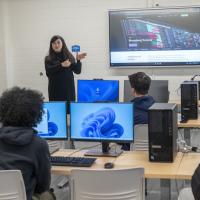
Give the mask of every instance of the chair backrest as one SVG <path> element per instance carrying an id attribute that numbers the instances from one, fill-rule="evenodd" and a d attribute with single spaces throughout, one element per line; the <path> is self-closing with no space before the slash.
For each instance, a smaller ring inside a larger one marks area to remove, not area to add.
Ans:
<path id="1" fill-rule="evenodd" d="M 178 200 L 195 200 L 193 195 L 191 187 L 186 187 L 188 188 L 183 188 L 180 192 L 178 198 Z"/>
<path id="2" fill-rule="evenodd" d="M 134 143 L 131 144 L 130 150 L 141 151 L 148 151 L 148 124 L 138 124 L 134 126 Z"/>
<path id="3" fill-rule="evenodd" d="M 0 200 L 26 200 L 26 193 L 23 178 L 20 170 L 0 170 Z"/>
<path id="4" fill-rule="evenodd" d="M 72 200 L 92 200 L 90 199 L 100 200 L 105 199 L 114 200 L 118 199 L 123 200 L 145 200 L 144 185 L 144 168 L 132 168 L 130 169 L 104 169 L 100 170 L 82 169 L 78 169 L 72 170 L 71 181 L 72 190 L 71 193 Z"/>

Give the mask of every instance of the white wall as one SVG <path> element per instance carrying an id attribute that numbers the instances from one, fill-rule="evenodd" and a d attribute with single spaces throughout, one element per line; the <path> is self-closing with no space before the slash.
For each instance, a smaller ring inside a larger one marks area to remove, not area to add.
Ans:
<path id="1" fill-rule="evenodd" d="M 3 10 L 0 14 L 0 18 L 3 14 L 3 21 L 0 19 L 0 26 L 3 22 L 3 31 L 5 37 L 1 38 L 2 30 L 0 30 L 0 46 L 5 52 L 5 63 L 0 63 L 0 72 L 5 68 L 1 67 L 6 65 L 7 88 L 14 85 L 25 86 L 41 90 L 47 97 L 47 79 L 45 75 L 44 64 L 44 59 L 49 47 L 49 40 L 54 34 L 58 34 L 64 37 L 68 46 L 75 44 L 80 44 L 81 50 L 88 53 L 87 59 L 83 60 L 83 73 L 75 78 L 106 78 L 121 79 L 120 100 L 123 96 L 123 81 L 127 75 L 137 71 L 144 71 L 150 75 L 154 79 L 165 79 L 169 80 L 170 96 L 171 99 L 179 99 L 175 91 L 183 80 L 190 78 L 194 74 L 199 73 L 199 68 L 189 68 L 159 69 L 146 68 L 142 69 L 109 69 L 108 44 L 108 9 L 138 8 L 151 7 L 157 4 L 164 6 L 200 5 L 200 1 L 194 0 L 190 1 L 186 0 L 177 1 L 171 0 L 85 0 L 0 0 Z M 4 79 L 5 70 L 0 75 L 0 80 L 6 81 Z M 6 86 L 0 82 L 0 90 Z M 44 77 L 38 74 L 43 71 Z M 5 48 L 2 48 L 4 43 Z M 0 57 L 2 57 L 1 52 Z"/>
<path id="2" fill-rule="evenodd" d="M 0 95 L 4 89 L 6 89 L 7 86 L 6 79 L 7 81 L 6 76 L 6 68 L 5 63 L 6 65 L 5 58 L 5 52 L 4 35 L 4 26 L 3 5 L 1 1 L 0 4 L 0 28 L 1 26 L 0 31 Z"/>

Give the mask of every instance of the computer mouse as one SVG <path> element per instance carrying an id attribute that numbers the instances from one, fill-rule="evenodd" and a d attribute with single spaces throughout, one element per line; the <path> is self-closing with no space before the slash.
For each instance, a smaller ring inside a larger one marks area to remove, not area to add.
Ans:
<path id="1" fill-rule="evenodd" d="M 114 163 L 109 162 L 104 164 L 104 168 L 108 169 L 112 169 L 114 167 Z"/>

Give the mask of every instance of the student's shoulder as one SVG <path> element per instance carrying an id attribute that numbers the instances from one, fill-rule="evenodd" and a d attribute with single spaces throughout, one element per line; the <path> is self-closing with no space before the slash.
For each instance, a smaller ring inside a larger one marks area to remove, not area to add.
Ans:
<path id="1" fill-rule="evenodd" d="M 151 104 L 155 103 L 155 100 L 153 96 L 149 95 L 148 94 L 149 100 L 150 101 L 153 103 Z"/>
<path id="2" fill-rule="evenodd" d="M 48 146 L 48 144 L 46 140 L 36 135 L 33 136 L 33 141 L 35 144 L 36 145 L 39 147 L 39 146 L 44 147 Z"/>

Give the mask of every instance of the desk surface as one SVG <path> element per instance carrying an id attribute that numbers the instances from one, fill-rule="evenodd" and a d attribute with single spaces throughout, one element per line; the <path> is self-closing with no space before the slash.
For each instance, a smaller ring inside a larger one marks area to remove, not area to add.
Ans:
<path id="1" fill-rule="evenodd" d="M 192 176 L 195 170 L 200 162 L 200 153 L 185 153 L 183 156 L 182 160 L 179 167 L 177 174 L 177 179 L 191 179 Z"/>
<path id="2" fill-rule="evenodd" d="M 176 177 L 177 172 L 181 162 L 183 155 L 181 152 L 178 153 L 174 162 L 172 163 L 157 163 L 149 162 L 148 157 L 148 152 L 146 151 L 131 151 L 129 152 L 123 152 L 120 156 L 116 158 L 104 157 L 98 157 L 94 164 L 92 165 L 91 169 L 101 169 L 103 168 L 105 163 L 108 162 L 114 162 L 114 169 L 118 169 L 134 167 L 144 167 L 145 171 L 145 177 L 148 178 L 156 178 L 171 179 L 175 179 Z M 70 175 L 71 171 L 74 167 L 53 166 L 52 169 L 52 173 L 66 175 Z M 61 150 L 53 154 L 55 156 L 67 156 L 72 152 L 75 150 Z M 83 156 L 83 151 L 74 154 L 71 156 Z"/>
<path id="3" fill-rule="evenodd" d="M 189 119 L 186 123 L 182 123 L 178 122 L 178 127 L 181 128 L 200 128 L 200 116 L 198 119 L 190 120 Z"/>

